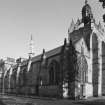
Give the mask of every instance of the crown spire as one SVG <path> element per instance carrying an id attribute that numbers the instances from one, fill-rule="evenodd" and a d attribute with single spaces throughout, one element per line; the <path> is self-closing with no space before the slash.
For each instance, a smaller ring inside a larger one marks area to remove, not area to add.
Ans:
<path id="1" fill-rule="evenodd" d="M 93 14 L 91 8 L 92 7 L 88 4 L 88 0 L 85 0 L 85 4 L 82 9 L 82 21 L 84 24 L 84 26 L 88 26 L 86 25 L 91 26 L 91 22 L 93 19 Z"/>
<path id="2" fill-rule="evenodd" d="M 88 2 L 89 1 L 85 0 L 85 5 L 88 3 Z"/>

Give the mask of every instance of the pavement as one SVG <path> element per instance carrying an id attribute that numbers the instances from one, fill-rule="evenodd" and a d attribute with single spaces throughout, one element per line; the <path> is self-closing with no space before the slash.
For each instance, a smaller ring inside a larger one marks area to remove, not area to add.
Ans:
<path id="1" fill-rule="evenodd" d="M 51 98 L 45 97 L 47 98 L 43 97 L 32 97 L 28 98 L 30 97 L 16 96 L 11 96 L 13 95 L 9 96 L 5 95 L 0 95 L 0 105 L 105 105 L 105 97 L 92 97 L 88 99 L 84 100 L 76 100 L 62 99 Z"/>

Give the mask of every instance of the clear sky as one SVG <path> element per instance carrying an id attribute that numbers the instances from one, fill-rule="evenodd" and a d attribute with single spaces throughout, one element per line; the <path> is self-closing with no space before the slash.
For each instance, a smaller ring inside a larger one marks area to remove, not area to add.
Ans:
<path id="1" fill-rule="evenodd" d="M 34 45 L 34 51 L 36 55 L 40 54 L 41 53 L 43 48 L 48 51 L 49 50 L 59 46 L 63 44 L 63 42 L 64 38 L 68 36 L 67 32 L 72 18 L 76 21 L 78 17 L 81 18 L 81 10 L 84 4 L 84 0 L 0 0 L 0 57 L 12 57 L 16 58 L 21 57 L 28 57 L 29 47 L 29 41 L 31 33 L 33 35 Z M 100 19 L 101 20 L 102 13 L 101 4 L 97 2 L 100 0 L 88 0 L 88 3 L 92 6 L 92 10 L 94 15 L 95 18 L 96 16 L 97 23 Z"/>

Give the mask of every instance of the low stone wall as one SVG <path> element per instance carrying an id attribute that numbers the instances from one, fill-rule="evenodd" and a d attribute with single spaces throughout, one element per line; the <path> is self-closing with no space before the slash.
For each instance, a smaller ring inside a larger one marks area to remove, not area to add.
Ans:
<path id="1" fill-rule="evenodd" d="M 40 96 L 53 97 L 58 97 L 59 95 L 59 87 L 57 86 L 40 86 L 39 89 L 39 94 Z"/>

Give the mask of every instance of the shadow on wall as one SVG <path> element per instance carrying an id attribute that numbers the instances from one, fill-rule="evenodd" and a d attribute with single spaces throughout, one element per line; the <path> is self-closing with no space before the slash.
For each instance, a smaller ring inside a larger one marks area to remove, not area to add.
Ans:
<path id="1" fill-rule="evenodd" d="M 73 102 L 74 104 L 81 105 L 105 105 L 105 100 L 96 100 L 92 101 L 87 101 L 77 102 Z"/>
<path id="2" fill-rule="evenodd" d="M 2 99 L 0 99 L 0 105 L 7 105 L 3 103 Z"/>
<path id="3" fill-rule="evenodd" d="M 35 105 L 32 103 L 27 103 L 24 105 Z"/>

